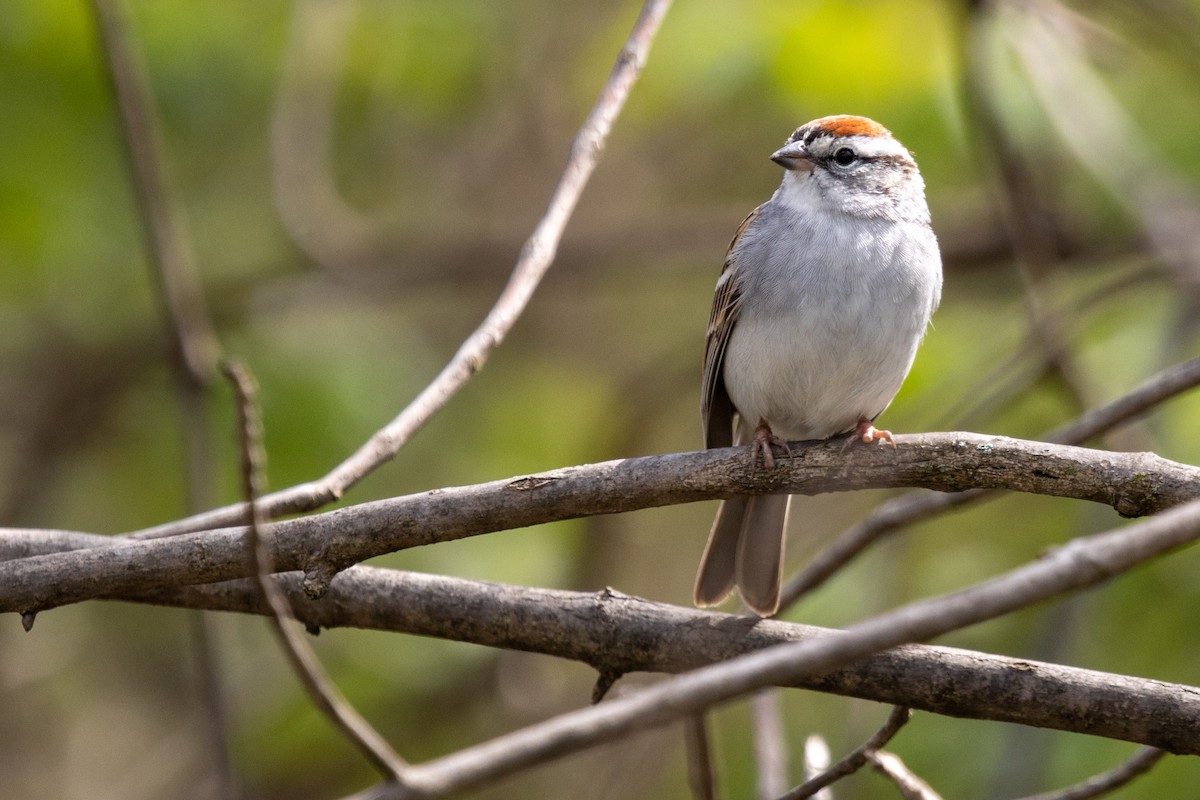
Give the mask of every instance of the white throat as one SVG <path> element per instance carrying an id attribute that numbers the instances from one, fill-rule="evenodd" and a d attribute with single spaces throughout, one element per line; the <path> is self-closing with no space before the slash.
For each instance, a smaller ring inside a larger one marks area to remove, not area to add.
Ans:
<path id="1" fill-rule="evenodd" d="M 803 213 L 809 213 L 829 203 L 823 199 L 821 190 L 812 172 L 785 171 L 780 186 L 776 191 L 773 199 L 781 205 L 791 210 Z"/>

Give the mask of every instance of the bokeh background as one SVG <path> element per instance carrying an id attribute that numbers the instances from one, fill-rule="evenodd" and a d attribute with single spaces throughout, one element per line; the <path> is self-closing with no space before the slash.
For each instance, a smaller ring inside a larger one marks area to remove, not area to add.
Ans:
<path id="1" fill-rule="evenodd" d="M 698 392 L 703 332 L 725 244 L 744 215 L 773 191 L 781 176 L 767 157 L 799 123 L 830 113 L 868 114 L 891 128 L 920 162 L 947 267 L 944 301 L 910 378 L 883 422 L 895 431 L 962 429 L 1034 438 L 1196 352 L 1200 265 L 1200 13 L 1195 2 L 750 2 L 687 1 L 673 8 L 546 280 L 527 313 L 485 369 L 392 462 L 349 493 L 348 503 L 575 464 L 699 447 Z M 575 135 L 639 9 L 634 2 L 127 2 L 128 25 L 152 89 L 174 196 L 223 350 L 247 361 L 261 383 L 273 488 L 317 478 L 395 414 L 426 384 L 490 307 L 549 196 Z M 179 517 L 188 511 L 184 419 L 93 16 L 88 3 L 9 1 L 0 24 L 0 524 L 117 533 Z M 27 635 L 14 614 L 0 619 L 0 798 L 219 797 L 196 634 L 207 626 L 227 710 L 232 773 L 242 797 L 328 799 L 360 789 L 375 776 L 307 703 L 262 621 L 100 602 L 43 613 Z M 577 664 L 401 635 L 324 631 L 314 643 L 342 689 L 410 760 L 432 757 L 587 702 L 594 676 Z M 685 605 L 715 502 L 512 531 L 390 556 L 378 565 L 529 585 L 624 592 Z M 1092 592 L 949 636 L 942 643 L 1184 683 L 1200 684 L 1198 555 L 1187 550 Z M 878 547 L 786 616 L 830 627 L 1008 569 L 1069 538 L 1122 524 L 1111 509 L 1050 498 L 1011 497 L 928 523 Z M 891 747 L 947 798 L 1005 798 L 1069 783 L 1116 764 L 1133 746 L 1080 736 L 920 715 Z M 672 726 L 477 791 L 477 797 L 688 798 L 680 733 Z M 820 732 L 838 755 L 871 734 L 888 709 L 866 702 L 788 691 L 781 699 L 796 778 L 803 737 Z M 1096 444 L 1200 461 L 1200 398 L 1174 399 L 1144 421 Z M 800 500 L 790 547 L 790 568 L 890 494 L 865 492 Z M 737 703 L 714 714 L 722 783 L 731 797 L 751 796 L 749 710 Z M 213 387 L 208 498 L 221 504 L 238 498 L 229 392 Z M 1177 757 L 1120 794 L 1124 798 L 1185 797 L 1200 781 L 1200 763 Z M 866 773 L 839 785 L 838 798 L 890 796 L 882 779 Z"/>

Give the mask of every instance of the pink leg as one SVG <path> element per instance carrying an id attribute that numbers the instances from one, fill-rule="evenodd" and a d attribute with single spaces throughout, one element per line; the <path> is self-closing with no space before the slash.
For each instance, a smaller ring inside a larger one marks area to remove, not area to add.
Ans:
<path id="1" fill-rule="evenodd" d="M 774 434 L 766 421 L 760 420 L 755 430 L 755 434 L 752 446 L 752 453 L 755 458 L 761 453 L 764 465 L 770 468 L 775 468 L 775 458 L 771 446 L 777 446 L 787 453 L 790 458 L 792 454 L 790 448 L 786 441 Z"/>
<path id="2" fill-rule="evenodd" d="M 887 430 L 876 429 L 873 425 L 871 421 L 865 418 L 860 418 L 857 424 L 854 436 L 859 439 L 864 443 L 871 444 L 875 442 L 884 441 L 896 448 L 892 433 Z"/>

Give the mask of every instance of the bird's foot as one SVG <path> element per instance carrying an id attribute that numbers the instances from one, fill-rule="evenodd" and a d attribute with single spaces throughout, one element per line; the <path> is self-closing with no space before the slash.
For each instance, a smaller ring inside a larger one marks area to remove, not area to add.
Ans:
<path id="1" fill-rule="evenodd" d="M 752 446 L 752 454 L 755 459 L 761 454 L 764 465 L 768 468 L 774 469 L 776 463 L 772 447 L 778 447 L 787 454 L 790 459 L 792 452 L 787 442 L 773 433 L 770 427 L 764 420 L 761 420 L 755 430 L 755 434 Z"/>
<path id="2" fill-rule="evenodd" d="M 857 440 L 867 444 L 878 442 L 885 442 L 896 449 L 893 434 L 889 431 L 875 428 L 870 419 L 860 418 L 853 433 L 848 437 L 842 451 L 849 449 Z"/>

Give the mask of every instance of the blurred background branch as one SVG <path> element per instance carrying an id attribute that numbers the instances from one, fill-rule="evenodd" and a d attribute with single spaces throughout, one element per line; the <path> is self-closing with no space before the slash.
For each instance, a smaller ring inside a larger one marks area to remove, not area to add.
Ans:
<path id="1" fill-rule="evenodd" d="M 111 87 L 131 183 L 146 245 L 151 275 L 170 348 L 175 399 L 179 409 L 187 513 L 195 513 L 214 504 L 217 494 L 217 472 L 214 460 L 215 444 L 210 392 L 220 348 L 204 299 L 193 250 L 189 244 L 179 196 L 172 186 L 158 118 L 143 58 L 132 36 L 123 0 L 93 0 L 92 7 L 103 61 Z M 191 614 L 187 621 L 205 725 L 216 796 L 230 800 L 239 796 L 229 754 L 229 726 L 222 665 L 214 622 L 203 614 Z"/>

